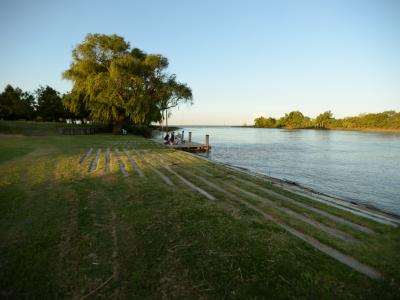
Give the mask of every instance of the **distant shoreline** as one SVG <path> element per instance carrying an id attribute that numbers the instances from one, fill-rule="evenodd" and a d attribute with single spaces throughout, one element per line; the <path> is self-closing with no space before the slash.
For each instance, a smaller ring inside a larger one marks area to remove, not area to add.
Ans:
<path id="1" fill-rule="evenodd" d="M 253 126 L 233 125 L 176 125 L 172 126 L 169 126 L 169 131 L 177 131 L 178 129 L 182 129 L 186 127 L 201 128 L 221 127 L 232 128 L 248 128 L 271 129 L 275 129 L 298 130 L 320 130 L 325 131 L 323 130 L 329 131 L 329 130 L 333 131 L 337 130 L 338 131 L 353 131 L 376 132 L 399 133 L 400 133 L 400 129 L 375 128 L 295 128 L 279 127 L 281 128 L 275 127 L 257 127 Z"/>
<path id="2" fill-rule="evenodd" d="M 300 130 L 298 129 L 305 130 L 325 130 L 330 131 L 328 130 L 347 131 L 356 131 L 375 132 L 381 132 L 396 133 L 400 133 L 400 129 L 396 129 L 376 128 L 293 128 L 279 127 L 281 128 L 273 127 L 263 127 L 247 126 L 243 126 L 239 125 L 237 126 L 228 126 L 226 127 L 249 128 L 272 129 L 279 129 L 296 130 Z"/>

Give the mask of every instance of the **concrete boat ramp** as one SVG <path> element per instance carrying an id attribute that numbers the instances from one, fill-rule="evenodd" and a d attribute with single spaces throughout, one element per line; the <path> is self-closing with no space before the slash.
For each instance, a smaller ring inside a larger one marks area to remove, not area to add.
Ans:
<path id="1" fill-rule="evenodd" d="M 234 205 L 244 206 L 261 216 L 265 221 L 273 223 L 307 244 L 350 268 L 375 280 L 381 280 L 387 275 L 380 271 L 377 266 L 367 264 L 365 257 L 360 259 L 350 249 L 362 246 L 367 247 L 387 229 L 375 226 L 374 221 L 391 227 L 397 227 L 400 221 L 378 213 L 365 212 L 361 208 L 357 211 L 353 209 L 349 211 L 358 216 L 350 216 L 346 214 L 338 214 L 335 209 L 344 209 L 336 203 L 335 208 L 323 208 L 313 203 L 314 195 L 307 195 L 308 201 L 298 200 L 299 193 L 286 193 L 264 185 L 264 181 L 272 183 L 264 178 L 230 167 L 210 161 L 194 154 L 181 151 L 165 151 L 143 148 L 140 143 L 132 144 L 103 146 L 104 152 L 101 147 L 92 146 L 83 153 L 78 163 L 83 172 L 90 174 L 96 173 L 109 176 L 120 173 L 126 181 L 133 180 L 145 184 L 148 179 L 158 179 L 170 187 L 187 188 L 199 193 L 209 200 L 218 203 L 226 201 Z M 168 147 L 184 150 L 204 146 L 197 143 L 189 143 L 181 145 L 164 145 Z M 280 188 L 289 192 L 294 191 L 287 186 L 278 184 Z M 339 241 L 339 245 L 347 245 L 348 249 L 336 246 L 335 241 Z M 162 140 L 154 140 L 162 147 Z M 367 222 L 363 221 L 363 217 L 373 221 Z M 333 206 L 329 200 L 323 203 Z M 334 243 L 324 243 L 328 240 Z"/>

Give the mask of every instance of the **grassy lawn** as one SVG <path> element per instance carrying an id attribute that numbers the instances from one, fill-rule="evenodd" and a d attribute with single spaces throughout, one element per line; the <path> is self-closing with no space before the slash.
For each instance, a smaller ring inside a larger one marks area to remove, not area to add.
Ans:
<path id="1" fill-rule="evenodd" d="M 108 135 L 31 137 L 0 135 L 0 297 L 6 299 L 112 299 L 221 299 L 225 298 L 248 299 L 285 299 L 289 298 L 340 299 L 393 299 L 400 296 L 400 229 L 378 223 L 288 192 L 261 180 L 185 154 L 162 148 L 143 138 L 132 136 L 116 136 Z M 366 265 L 380 273 L 382 279 L 373 279 L 315 248 L 311 243 L 294 236 L 294 230 Z M 364 228 L 373 233 L 367 233 L 321 214 L 318 209 Z M 80 164 L 89 148 L 93 148 L 90 156 Z M 109 164 L 106 157 L 107 147 L 111 152 Z M 289 202 L 281 196 L 289 197 L 295 202 Z M 121 164 L 128 176 L 120 172 Z M 99 148 L 99 161 L 94 159 Z M 171 180 L 171 186 L 161 176 Z M 144 176 L 140 176 L 136 168 L 143 172 Z M 94 164 L 96 171 L 89 171 Z"/>

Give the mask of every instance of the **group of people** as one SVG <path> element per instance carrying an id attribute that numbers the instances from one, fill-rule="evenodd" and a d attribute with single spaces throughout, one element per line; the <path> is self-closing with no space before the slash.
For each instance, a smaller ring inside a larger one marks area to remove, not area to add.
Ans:
<path id="1" fill-rule="evenodd" d="M 175 132 L 171 132 L 173 133 L 167 133 L 165 137 L 164 138 L 164 144 L 167 145 L 178 145 L 184 143 L 184 142 L 180 134 L 179 133 L 175 135 Z"/>

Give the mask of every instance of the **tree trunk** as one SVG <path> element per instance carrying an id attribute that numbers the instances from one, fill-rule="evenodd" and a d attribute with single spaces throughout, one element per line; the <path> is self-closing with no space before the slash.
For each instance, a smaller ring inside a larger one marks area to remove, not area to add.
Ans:
<path id="1" fill-rule="evenodd" d="M 120 116 L 116 121 L 113 126 L 113 134 L 120 134 L 122 133 L 122 129 L 124 120 L 124 117 L 122 116 Z"/>
<path id="2" fill-rule="evenodd" d="M 166 127 L 166 133 L 168 133 L 168 112 L 166 108 L 165 113 Z"/>

